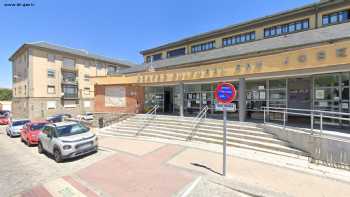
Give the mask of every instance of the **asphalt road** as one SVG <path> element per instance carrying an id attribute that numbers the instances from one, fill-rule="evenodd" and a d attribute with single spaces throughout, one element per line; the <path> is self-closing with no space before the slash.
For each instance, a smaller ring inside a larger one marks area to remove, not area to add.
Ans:
<path id="1" fill-rule="evenodd" d="M 66 161 L 62 163 L 57 163 L 47 155 L 43 154 L 38 154 L 36 146 L 28 147 L 20 141 L 20 138 L 11 138 L 6 135 L 6 131 L 4 126 L 0 126 L 0 196 L 3 197 L 12 196 L 27 190 L 39 184 L 70 174 L 110 155 L 112 152 L 101 150 L 94 154 L 71 160 Z"/>

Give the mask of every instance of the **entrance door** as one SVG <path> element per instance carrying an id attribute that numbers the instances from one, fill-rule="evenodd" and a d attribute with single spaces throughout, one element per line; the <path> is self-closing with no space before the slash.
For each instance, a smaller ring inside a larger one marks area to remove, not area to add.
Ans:
<path id="1" fill-rule="evenodd" d="M 164 90 L 164 113 L 173 113 L 173 88 L 171 87 L 165 87 Z"/>
<path id="2" fill-rule="evenodd" d="M 288 79 L 288 108 L 307 109 L 311 109 L 311 84 L 312 80 L 309 78 L 297 78 L 293 79 Z"/>
<path id="3" fill-rule="evenodd" d="M 311 78 L 295 78 L 293 79 L 288 79 L 288 108 L 303 109 L 307 109 L 307 110 L 311 109 L 311 105 L 312 101 L 311 97 L 311 85 L 312 81 Z M 288 122 L 293 123 L 299 123 L 303 122 L 304 123 L 309 122 L 309 118 L 304 116 L 290 115 L 288 117 Z M 304 111 L 300 113 L 308 113 Z"/>

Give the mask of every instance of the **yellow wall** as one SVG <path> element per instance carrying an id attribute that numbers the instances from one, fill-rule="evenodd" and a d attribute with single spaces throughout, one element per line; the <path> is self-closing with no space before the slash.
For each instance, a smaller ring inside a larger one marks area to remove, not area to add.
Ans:
<path id="1" fill-rule="evenodd" d="M 212 64 L 203 65 L 187 68 L 150 72 L 146 72 L 121 76 L 109 77 L 95 77 L 93 82 L 101 85 L 118 84 L 152 84 L 163 83 L 198 80 L 219 78 L 226 77 L 243 77 L 254 74 L 265 74 L 286 71 L 291 71 L 303 69 L 321 68 L 324 67 L 338 65 L 350 64 L 350 40 L 335 43 L 301 49 L 288 52 L 283 52 L 271 55 L 260 56 L 251 58 Z M 347 57 L 336 57 L 336 50 L 341 48 L 347 48 Z M 319 52 L 324 52 L 326 56 L 325 60 L 320 60 L 317 58 Z M 303 62 L 302 60 L 305 54 L 306 60 Z M 237 70 L 237 65 L 240 65 L 240 70 Z M 249 70 L 247 67 L 248 63 L 250 65 Z"/>
<path id="2" fill-rule="evenodd" d="M 162 53 L 162 57 L 166 59 L 166 52 L 174 49 L 179 48 L 186 47 L 187 51 L 187 54 L 191 53 L 191 46 L 198 44 L 203 43 L 209 42 L 215 40 L 215 44 L 216 48 L 222 48 L 222 39 L 225 38 L 254 31 L 256 32 L 256 40 L 264 39 L 264 29 L 270 27 L 278 25 L 286 24 L 288 23 L 305 19 L 309 19 L 310 29 L 314 29 L 316 26 L 316 13 L 314 14 L 310 13 L 310 11 L 295 14 L 293 17 L 288 17 L 284 19 L 280 19 L 275 22 L 269 23 L 264 23 L 246 28 L 232 29 L 231 33 L 228 33 L 215 36 L 211 36 L 207 38 L 203 39 L 199 39 L 192 42 L 188 42 L 176 47 L 169 48 L 155 52 L 144 54 L 145 61 L 147 56 Z M 322 16 L 329 13 L 343 10 L 350 9 L 350 0 L 348 3 L 336 6 L 322 8 L 318 15 L 318 26 L 322 28 Z"/>

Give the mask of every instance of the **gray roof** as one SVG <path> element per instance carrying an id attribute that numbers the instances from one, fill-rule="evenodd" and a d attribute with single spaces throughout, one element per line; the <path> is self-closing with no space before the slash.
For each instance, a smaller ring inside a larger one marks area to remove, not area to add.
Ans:
<path id="1" fill-rule="evenodd" d="M 130 61 L 115 59 L 91 53 L 85 50 L 79 49 L 70 48 L 49 43 L 41 41 L 41 42 L 26 43 L 21 46 L 10 58 L 11 61 L 16 54 L 16 53 L 26 46 L 30 46 L 48 49 L 52 50 L 66 53 L 75 55 L 92 59 L 94 59 L 124 66 L 131 67 L 135 66 L 137 67 L 138 65 L 131 62 Z"/>
<path id="2" fill-rule="evenodd" d="M 235 45 L 228 47 L 220 48 L 204 52 L 197 53 L 181 56 L 175 58 L 171 58 L 158 61 L 152 63 L 152 67 L 156 69 L 189 64 L 192 63 L 198 63 L 207 61 L 212 60 L 218 60 L 220 59 L 238 57 L 244 55 L 260 52 L 264 52 L 292 47 L 296 47 L 319 43 L 334 40 L 346 38 L 350 38 L 350 23 L 345 23 L 316 29 L 305 31 L 267 39 L 263 39 L 243 44 Z M 139 66 L 138 68 L 132 68 L 123 70 L 122 73 L 124 74 L 141 71 L 150 66 L 151 63 L 147 63 Z"/>
<path id="3" fill-rule="evenodd" d="M 154 52 L 168 48 L 182 45 L 188 42 L 194 42 L 201 39 L 208 38 L 223 34 L 234 31 L 236 29 L 248 27 L 252 25 L 271 22 L 272 21 L 278 19 L 282 17 L 288 16 L 299 13 L 303 13 L 305 11 L 313 10 L 315 11 L 321 7 L 344 2 L 346 2 L 349 0 L 321 0 L 321 1 L 306 5 L 301 7 L 288 10 L 280 12 L 270 15 L 262 17 L 245 22 L 239 23 L 221 28 L 185 38 L 177 41 L 168 43 L 160 46 L 148 49 L 143 50 L 140 52 L 143 56 L 146 53 L 150 53 Z"/>

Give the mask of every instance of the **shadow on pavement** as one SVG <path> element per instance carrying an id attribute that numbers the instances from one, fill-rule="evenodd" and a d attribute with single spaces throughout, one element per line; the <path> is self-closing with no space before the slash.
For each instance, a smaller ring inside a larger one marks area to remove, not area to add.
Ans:
<path id="1" fill-rule="evenodd" d="M 221 173 L 220 173 L 212 169 L 211 168 L 201 164 L 195 163 L 191 163 L 191 165 L 198 167 L 200 167 L 210 171 L 216 174 L 221 175 L 223 174 Z"/>

